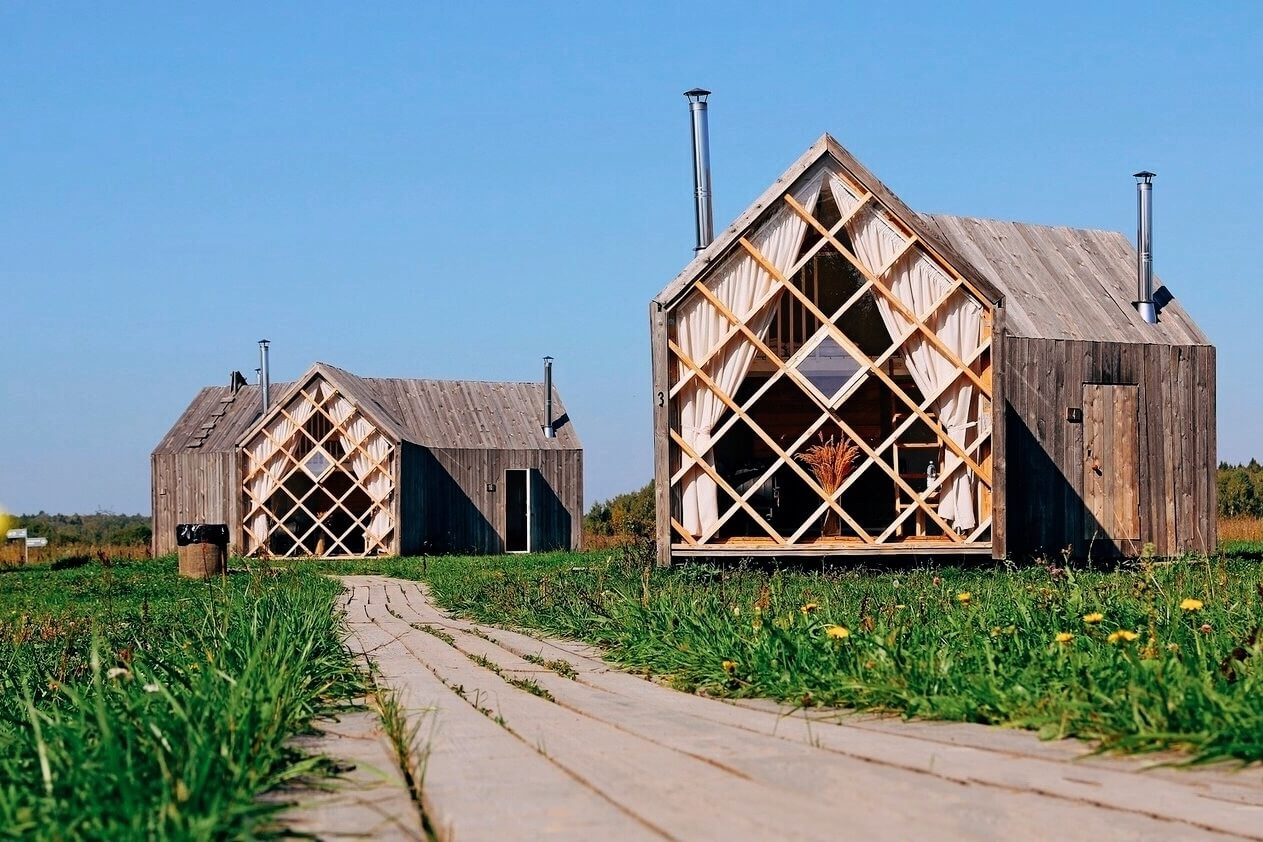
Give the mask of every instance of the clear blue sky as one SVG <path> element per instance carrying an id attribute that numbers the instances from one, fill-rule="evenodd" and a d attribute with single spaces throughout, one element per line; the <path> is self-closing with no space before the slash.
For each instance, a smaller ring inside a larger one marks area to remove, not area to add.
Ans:
<path id="1" fill-rule="evenodd" d="M 275 379 L 294 377 L 318 358 L 369 376 L 534 380 L 545 352 L 557 357 L 557 380 L 586 447 L 588 502 L 641 485 L 652 474 L 646 304 L 692 255 L 687 87 L 710 87 L 717 227 L 727 223 L 824 130 L 832 133 L 916 209 L 1134 232 L 1134 170 L 1156 170 L 1155 268 L 1219 347 L 1220 458 L 1263 457 L 1263 398 L 1256 350 L 1263 308 L 1256 228 L 1263 176 L 1257 160 L 1263 133 L 1263 8 L 1258 4 L 1113 3 L 754 4 L 452 3 L 306 3 L 256 5 L 5 3 L 0 10 L 0 504 L 15 510 L 149 512 L 149 453 L 198 388 L 256 366 L 256 339 L 273 339 Z"/>

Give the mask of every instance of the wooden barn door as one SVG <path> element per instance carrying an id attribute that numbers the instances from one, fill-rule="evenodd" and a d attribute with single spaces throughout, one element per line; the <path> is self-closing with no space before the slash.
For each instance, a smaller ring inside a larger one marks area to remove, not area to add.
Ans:
<path id="1" fill-rule="evenodd" d="M 1138 540 L 1140 536 L 1139 497 L 1138 387 L 1134 385 L 1083 384 L 1084 459 L 1083 466 L 1084 538 L 1091 546 L 1096 542 L 1096 549 L 1122 551 L 1121 542 Z"/>

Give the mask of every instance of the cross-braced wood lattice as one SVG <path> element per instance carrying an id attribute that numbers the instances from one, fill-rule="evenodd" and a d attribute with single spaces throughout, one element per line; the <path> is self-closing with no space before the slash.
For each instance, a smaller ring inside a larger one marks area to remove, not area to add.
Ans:
<path id="1" fill-rule="evenodd" d="M 395 539 L 395 446 L 344 396 L 318 377 L 301 388 L 247 443 L 244 485 L 245 511 L 244 533 L 247 553 L 280 556 L 365 556 L 392 552 Z"/>
<path id="2" fill-rule="evenodd" d="M 739 237 L 736 246 L 770 277 L 770 286 L 739 316 L 712 287 L 714 274 L 698 277 L 681 302 L 698 295 L 723 318 L 722 334 L 689 356 L 675 320 L 667 340 L 672 414 L 670 425 L 673 543 L 682 549 L 756 542 L 789 548 L 823 541 L 817 529 L 830 513 L 845 527 L 847 541 L 877 548 L 905 541 L 910 518 L 917 520 L 918 539 L 929 545 L 957 548 L 990 543 L 992 469 L 990 410 L 992 395 L 991 335 L 992 313 L 975 287 L 844 171 L 823 174 L 824 191 L 837 178 L 854 200 L 853 206 L 831 205 L 836 220 L 822 221 L 821 206 L 812 211 L 789 191 L 780 200 L 806 227 L 801 249 L 786 269 L 756 247 L 757 236 Z M 826 434 L 844 436 L 862 451 L 853 472 L 830 494 L 795 457 Z M 776 435 L 754 416 L 760 399 L 791 383 L 815 417 L 791 438 Z M 774 476 L 788 473 L 814 494 L 802 520 L 777 524 L 752 503 Z M 773 458 L 754 479 L 737 485 L 717 467 L 716 452 L 737 430 Z M 875 472 L 886 480 L 896 495 L 885 523 L 862 522 L 844 503 L 847 492 Z M 893 273 L 915 260 L 926 261 L 944 279 L 940 293 L 916 312 L 894 290 Z M 865 265 L 847 233 L 863 214 L 877 215 L 899 241 L 882 265 Z M 724 404 L 722 418 L 698 448 L 681 427 L 680 408 L 686 397 L 705 388 Z M 719 517 L 689 530 L 678 515 L 682 489 L 704 473 L 718 489 Z M 807 271 L 822 256 L 845 259 L 858 287 L 826 313 L 815 275 Z M 948 309 L 969 302 L 981 310 L 977 345 L 961 355 L 940 334 Z M 738 342 L 752 345 L 762 379 L 751 380 L 758 388 L 724 390 L 716 372 Z M 898 466 L 897 449 L 914 432 L 928 437 L 930 448 L 937 444 L 941 469 L 913 482 Z M 844 352 L 849 378 L 835 393 L 817 387 L 807 373 L 807 361 L 829 342 Z M 923 391 L 895 373 L 913 346 L 947 361 L 954 370 Z M 879 300 L 888 315 L 881 351 L 867 350 L 845 329 L 867 305 L 868 318 L 876 319 L 871 303 Z M 968 383 L 972 409 L 967 435 L 950 434 L 934 408 Z M 895 411 L 882 427 L 860 429 L 851 419 L 852 398 L 879 392 Z M 968 519 L 943 517 L 938 497 L 965 477 L 973 509 Z M 733 518 L 739 518 L 752 533 L 733 535 Z M 762 218 L 779 212 L 774 206 Z"/>

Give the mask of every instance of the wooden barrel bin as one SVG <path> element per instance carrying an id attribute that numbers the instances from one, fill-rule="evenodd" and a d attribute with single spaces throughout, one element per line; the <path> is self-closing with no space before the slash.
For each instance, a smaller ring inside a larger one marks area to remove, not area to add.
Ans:
<path id="1" fill-rule="evenodd" d="M 197 579 L 206 579 L 226 573 L 228 534 L 227 526 L 223 524 L 179 524 L 176 529 L 179 573 L 183 577 Z"/>

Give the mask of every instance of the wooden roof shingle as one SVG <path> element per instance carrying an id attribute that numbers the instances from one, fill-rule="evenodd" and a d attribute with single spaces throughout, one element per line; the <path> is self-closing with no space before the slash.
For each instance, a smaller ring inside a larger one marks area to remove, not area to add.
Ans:
<path id="1" fill-rule="evenodd" d="M 580 450 L 581 444 L 556 387 L 552 390 L 556 437 L 547 440 L 542 433 L 545 403 L 542 383 L 458 381 L 361 377 L 329 364 L 317 363 L 293 383 L 272 383 L 272 407 L 280 407 L 314 377 L 323 377 L 396 442 L 406 441 L 429 447 L 455 449 L 546 450 Z M 154 450 L 155 454 L 193 449 L 210 452 L 235 450 L 261 423 L 259 386 L 245 386 L 234 396 L 228 386 L 203 388 Z"/>

